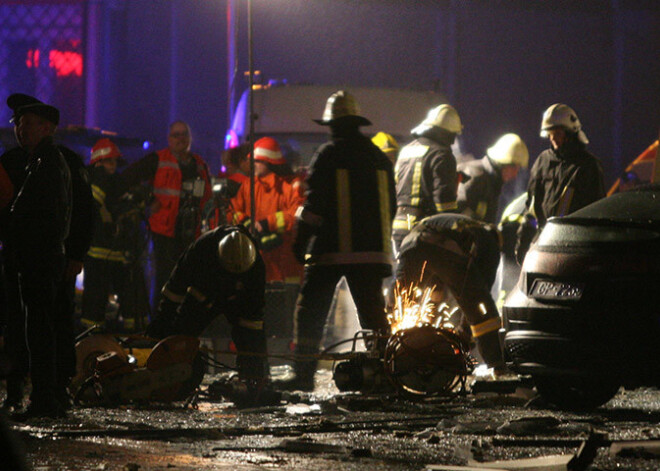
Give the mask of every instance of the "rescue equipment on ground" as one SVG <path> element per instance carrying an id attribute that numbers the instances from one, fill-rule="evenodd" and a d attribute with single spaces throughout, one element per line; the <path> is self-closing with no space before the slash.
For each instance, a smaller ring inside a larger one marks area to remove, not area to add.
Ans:
<path id="1" fill-rule="evenodd" d="M 196 337 L 178 336 L 171 336 L 157 342 L 145 338 L 133 347 L 122 347 L 118 341 L 109 334 L 87 336 L 76 345 L 78 363 L 77 374 L 71 385 L 76 403 L 115 405 L 135 401 L 148 401 L 167 402 L 185 399 L 196 390 L 203 378 L 205 366 L 199 350 L 199 341 Z"/>
<path id="2" fill-rule="evenodd" d="M 366 393 L 394 391 L 409 398 L 421 398 L 451 394 L 459 385 L 464 392 L 468 375 L 473 371 L 475 363 L 469 352 L 469 348 L 448 320 L 455 315 L 458 308 L 451 309 L 445 302 L 439 305 L 431 301 L 434 287 L 422 290 L 414 286 L 403 288 L 396 284 L 393 310 L 388 316 L 392 332 L 386 343 L 384 350 L 380 347 L 383 343 L 382 337 L 375 333 L 359 333 L 370 348 L 365 352 L 354 352 L 351 358 L 335 365 L 332 378 L 340 391 L 358 390 Z M 352 346 L 354 351 L 357 335 Z"/>

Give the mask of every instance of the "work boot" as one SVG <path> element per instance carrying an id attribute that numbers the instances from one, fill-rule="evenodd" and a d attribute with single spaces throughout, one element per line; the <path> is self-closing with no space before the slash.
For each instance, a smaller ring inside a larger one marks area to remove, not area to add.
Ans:
<path id="1" fill-rule="evenodd" d="M 315 388 L 314 380 L 317 364 L 317 360 L 313 360 L 309 361 L 299 361 L 294 364 L 294 376 L 281 380 L 273 381 L 273 389 L 281 391 L 295 391 L 312 392 Z"/>
<path id="2" fill-rule="evenodd" d="M 7 397 L 6 398 L 2 405 L 2 409 L 9 412 L 14 412 L 23 408 L 24 380 L 21 378 L 17 378 L 13 376 L 9 376 L 6 380 Z"/>
<path id="3" fill-rule="evenodd" d="M 10 420 L 17 422 L 25 422 L 37 418 L 49 418 L 53 419 L 66 417 L 66 411 L 57 401 L 53 400 L 51 401 L 35 402 L 31 402 L 25 410 L 21 412 L 15 412 L 9 416 Z"/>

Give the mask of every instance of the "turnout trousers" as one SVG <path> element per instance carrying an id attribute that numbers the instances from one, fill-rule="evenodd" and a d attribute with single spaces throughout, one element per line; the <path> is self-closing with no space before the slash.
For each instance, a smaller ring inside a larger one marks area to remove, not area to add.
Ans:
<path id="1" fill-rule="evenodd" d="M 294 316 L 294 336 L 296 345 L 295 352 L 302 356 L 318 353 L 323 332 L 338 282 L 344 275 L 357 309 L 360 324 L 362 328 L 378 331 L 389 332 L 389 325 L 386 318 L 384 298 L 382 292 L 382 279 L 389 275 L 381 264 L 349 264 L 345 265 L 309 265 L 305 267 L 304 277 Z M 317 360 L 301 358 L 294 363 L 296 377 L 306 379 L 313 378 L 317 364 Z"/>
<path id="2" fill-rule="evenodd" d="M 461 254 L 438 245 L 426 243 L 420 241 L 416 247 L 403 253 L 400 257 L 396 278 L 406 286 L 411 283 L 418 284 L 423 271 L 422 287 L 436 285 L 440 290 L 444 285 L 451 291 L 468 323 L 479 352 L 489 367 L 503 366 L 503 362 L 498 331 L 501 325 L 501 320 L 494 301 L 490 293 L 490 281 L 494 278 L 497 267 L 497 258 L 491 267 L 479 267 L 470 254 Z"/>

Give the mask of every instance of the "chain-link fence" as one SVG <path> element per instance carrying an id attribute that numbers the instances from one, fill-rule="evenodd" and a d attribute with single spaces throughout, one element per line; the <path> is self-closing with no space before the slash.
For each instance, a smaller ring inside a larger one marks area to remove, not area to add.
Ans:
<path id="1" fill-rule="evenodd" d="M 80 1 L 37 1 L 9 2 L 0 0 L 0 99 L 4 102 L 7 96 L 17 92 L 29 94 L 60 109 L 62 118 L 62 124 L 84 124 L 85 91 L 84 68 L 86 2 Z M 5 106 L 0 106 L 0 123 L 6 127 L 12 112 Z"/>

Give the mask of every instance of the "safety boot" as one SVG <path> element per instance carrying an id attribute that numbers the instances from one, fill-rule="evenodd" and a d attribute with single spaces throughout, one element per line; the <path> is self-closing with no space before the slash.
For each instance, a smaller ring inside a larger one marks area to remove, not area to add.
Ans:
<path id="1" fill-rule="evenodd" d="M 13 412 L 22 409 L 24 396 L 24 379 L 11 375 L 6 380 L 7 397 L 6 398 L 2 405 L 2 409 L 3 409 L 9 412 Z"/>
<path id="2" fill-rule="evenodd" d="M 294 364 L 294 376 L 281 380 L 277 380 L 273 381 L 273 389 L 281 391 L 296 391 L 311 392 L 315 390 L 314 377 L 317 366 L 317 360 L 299 361 Z"/>

